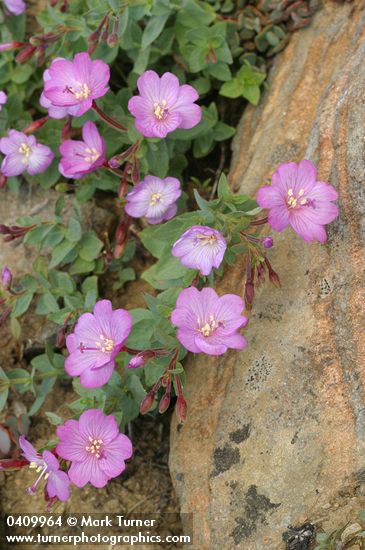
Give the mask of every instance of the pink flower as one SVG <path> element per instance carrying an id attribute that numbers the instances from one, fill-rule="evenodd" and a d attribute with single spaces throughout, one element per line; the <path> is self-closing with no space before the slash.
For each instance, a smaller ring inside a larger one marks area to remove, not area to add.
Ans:
<path id="1" fill-rule="evenodd" d="M 49 166 L 54 158 L 54 154 L 50 148 L 37 142 L 34 136 L 28 136 L 21 132 L 14 130 L 9 130 L 8 137 L 0 138 L 0 150 L 5 156 L 1 166 L 2 173 L 6 176 L 17 176 L 26 171 L 29 175 L 33 175 L 44 172 Z"/>
<path id="2" fill-rule="evenodd" d="M 23 452 L 22 454 L 29 463 L 31 469 L 35 469 L 39 476 L 33 485 L 27 491 L 33 496 L 40 482 L 47 480 L 46 489 L 50 498 L 56 497 L 61 501 L 67 501 L 69 498 L 69 485 L 70 481 L 68 475 L 64 471 L 60 470 L 60 466 L 56 457 L 48 450 L 43 451 L 42 456 L 38 454 L 34 447 L 22 435 L 19 439 L 19 444 Z"/>
<path id="3" fill-rule="evenodd" d="M 222 262 L 227 245 L 223 235 L 218 231 L 206 226 L 194 226 L 183 233 L 183 234 L 173 246 L 172 251 L 172 255 L 181 259 L 181 263 L 185 266 L 194 269 L 199 269 L 202 275 L 208 276 L 213 267 L 218 268 Z"/>
<path id="4" fill-rule="evenodd" d="M 211 355 L 223 355 L 228 348 L 241 349 L 247 345 L 246 339 L 236 331 L 247 323 L 247 318 L 241 315 L 244 308 L 244 302 L 238 295 L 228 294 L 219 297 L 212 288 L 204 288 L 200 291 L 194 287 L 190 287 L 181 291 L 177 299 L 176 306 L 171 315 L 171 322 L 178 327 L 177 337 L 181 344 L 188 350 L 195 353 L 205 353 Z"/>
<path id="5" fill-rule="evenodd" d="M 80 108 L 79 104 L 69 107 L 59 106 L 53 105 L 51 101 L 46 97 L 44 91 L 43 91 L 40 97 L 40 102 L 41 106 L 48 110 L 48 114 L 50 118 L 61 119 L 69 115 L 73 116 L 77 116 L 78 112 Z M 43 79 L 44 83 L 51 80 L 49 70 L 45 70 L 43 74 Z M 67 61 L 63 58 L 57 58 L 53 61 Z"/>
<path id="6" fill-rule="evenodd" d="M 163 179 L 153 176 L 147 176 L 127 194 L 125 210 L 129 216 L 137 218 L 144 216 L 150 224 L 157 224 L 170 219 L 176 214 L 177 210 L 176 200 L 181 196 L 180 182 L 176 178 L 170 177 Z"/>
<path id="7" fill-rule="evenodd" d="M 6 266 L 2 269 L 1 276 L 1 284 L 3 289 L 6 290 L 10 289 L 12 281 L 13 276 L 11 270 Z"/>
<path id="8" fill-rule="evenodd" d="M 331 202 L 338 198 L 337 192 L 333 186 L 325 182 L 317 181 L 317 171 L 315 165 L 310 160 L 304 160 L 297 164 L 293 162 L 281 164 L 273 174 L 271 186 L 261 187 L 258 191 L 256 197 L 258 204 L 263 208 L 269 209 L 268 221 L 271 227 L 279 232 L 283 230 L 289 225 L 306 241 L 312 241 L 317 240 L 323 243 L 327 238 L 326 232 L 323 226 L 333 221 L 338 216 L 338 207 Z"/>
<path id="9" fill-rule="evenodd" d="M 60 145 L 60 150 L 62 157 L 59 166 L 60 173 L 67 178 L 71 178 L 78 179 L 102 166 L 105 160 L 105 143 L 98 131 L 96 125 L 92 122 L 86 122 L 83 127 L 82 131 L 83 141 L 66 140 Z"/>
<path id="10" fill-rule="evenodd" d="M 199 97 L 197 92 L 191 85 L 184 85 L 180 86 L 178 78 L 171 73 L 167 72 L 160 78 L 155 71 L 147 70 L 138 78 L 137 85 L 140 95 L 134 96 L 129 100 L 128 108 L 132 115 L 136 118 L 135 123 L 137 130 L 147 137 L 155 137 L 164 138 L 169 133 L 178 128 L 190 129 L 198 124 L 201 119 L 201 108 L 194 103 Z"/>
<path id="11" fill-rule="evenodd" d="M 68 474 L 72 483 L 78 487 L 83 487 L 89 482 L 94 486 L 98 488 L 104 487 L 110 479 L 118 476 L 125 470 L 125 460 L 132 456 L 132 444 L 128 437 L 120 433 L 115 418 L 111 415 L 107 416 L 101 410 L 91 409 L 83 413 L 78 420 L 68 420 L 64 425 L 57 427 L 57 435 L 60 441 L 56 449 L 58 455 L 67 460 L 72 461 Z"/>
<path id="12" fill-rule="evenodd" d="M 2 108 L 2 106 L 6 104 L 7 100 L 8 99 L 6 94 L 4 93 L 6 92 L 0 91 L 0 112 Z"/>
<path id="13" fill-rule="evenodd" d="M 50 101 L 52 107 L 60 107 L 67 108 L 67 113 L 76 116 L 81 116 L 91 108 L 93 100 L 103 96 L 108 92 L 108 84 L 110 76 L 110 70 L 108 65 L 101 60 L 91 60 L 89 54 L 85 52 L 76 54 L 73 61 L 66 60 L 61 58 L 55 59 L 44 76 L 43 106 L 45 106 L 44 99 Z M 56 114 L 54 111 L 53 118 L 61 118 L 61 116 L 54 116 Z M 72 107 L 76 107 L 70 113 L 69 109 Z"/>
<path id="14" fill-rule="evenodd" d="M 95 304 L 93 314 L 87 313 L 80 316 L 73 333 L 67 336 L 66 341 L 67 348 L 70 354 L 65 360 L 65 371 L 72 376 L 80 376 L 80 384 L 88 388 L 95 388 L 105 385 L 112 375 L 115 364 L 115 358 L 124 344 L 131 330 L 132 318 L 128 311 L 122 309 L 112 310 L 112 303 L 108 300 L 101 300 Z"/>
<path id="15" fill-rule="evenodd" d="M 10 13 L 17 16 L 22 14 L 26 9 L 26 5 L 24 1 L 22 0 L 3 0 L 6 8 L 7 8 Z"/>

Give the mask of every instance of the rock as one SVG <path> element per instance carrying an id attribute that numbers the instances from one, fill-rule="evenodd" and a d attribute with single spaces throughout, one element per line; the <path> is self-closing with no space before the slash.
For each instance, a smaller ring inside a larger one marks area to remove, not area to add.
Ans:
<path id="1" fill-rule="evenodd" d="M 362 526 L 357 523 L 353 523 L 355 524 L 348 525 L 341 535 L 341 541 L 346 543 L 350 541 L 356 535 L 363 531 Z"/>
<path id="2" fill-rule="evenodd" d="M 365 94 L 365 13 L 363 0 L 350 3 L 325 2 L 309 27 L 295 34 L 286 50 L 278 57 L 271 72 L 269 90 L 258 108 L 247 108 L 238 128 L 230 178 L 233 189 L 252 193 L 269 178 L 277 165 L 283 161 L 309 158 L 317 164 L 320 178 L 336 186 L 340 195 L 340 216 L 328 229 L 329 239 L 326 245 L 304 243 L 291 230 L 275 235 L 275 245 L 268 256 L 283 280 L 281 291 L 267 284 L 257 291 L 249 325 L 245 332 L 249 346 L 241 352 L 230 352 L 222 357 L 195 356 L 189 359 L 185 392 L 189 407 L 187 422 L 179 431 L 174 420 L 172 427 L 170 465 L 172 476 L 183 512 L 194 514 L 194 548 L 201 550 L 215 549 L 276 550 L 286 548 L 281 536 L 288 526 L 309 523 L 328 531 L 354 521 L 364 506 L 365 456 L 365 409 L 364 268 Z M 220 291 L 243 293 L 243 265 L 238 265 L 225 276 Z"/>

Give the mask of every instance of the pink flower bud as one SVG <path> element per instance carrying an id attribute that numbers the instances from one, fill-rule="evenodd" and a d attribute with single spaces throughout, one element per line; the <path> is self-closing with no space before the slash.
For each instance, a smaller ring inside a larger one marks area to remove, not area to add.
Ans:
<path id="1" fill-rule="evenodd" d="M 22 130 L 24 134 L 28 135 L 33 133 L 44 126 L 49 119 L 48 115 L 45 116 L 35 121 L 34 121 L 27 126 Z"/>
<path id="2" fill-rule="evenodd" d="M 155 398 L 155 391 L 151 390 L 146 396 L 142 402 L 140 406 L 140 414 L 145 415 L 143 414 L 147 414 L 153 405 Z"/>
<path id="3" fill-rule="evenodd" d="M 176 402 L 175 410 L 179 424 L 183 424 L 185 422 L 187 414 L 187 405 L 186 401 L 183 396 L 184 395 L 179 395 Z"/>
<path id="4" fill-rule="evenodd" d="M 166 391 L 166 392 L 160 401 L 159 406 L 159 411 L 162 415 L 169 407 L 171 399 L 171 395 L 169 391 Z"/>
<path id="5" fill-rule="evenodd" d="M 22 47 L 26 44 L 22 42 L 12 41 L 13 42 L 4 43 L 0 44 L 0 52 L 4 51 L 17 49 Z"/>
<path id="6" fill-rule="evenodd" d="M 36 51 L 37 48 L 28 44 L 29 45 L 25 45 L 15 58 L 15 60 L 21 64 L 23 64 L 30 60 L 33 56 Z"/>
<path id="7" fill-rule="evenodd" d="M 266 248 L 271 248 L 273 246 L 274 242 L 272 237 L 271 236 L 267 236 L 262 239 L 262 243 L 265 249 Z"/>
<path id="8" fill-rule="evenodd" d="M 1 278 L 2 288 L 5 290 L 9 290 L 11 286 L 12 280 L 12 273 L 10 269 L 6 266 L 5 266 L 2 271 Z"/>

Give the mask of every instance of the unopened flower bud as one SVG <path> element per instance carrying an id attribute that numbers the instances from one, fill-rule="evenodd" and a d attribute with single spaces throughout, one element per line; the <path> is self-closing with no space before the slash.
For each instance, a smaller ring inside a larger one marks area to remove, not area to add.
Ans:
<path id="1" fill-rule="evenodd" d="M 255 293 L 254 289 L 254 285 L 252 280 L 248 280 L 250 281 L 246 281 L 245 288 L 245 302 L 246 304 L 251 306 L 253 302 L 254 298 L 254 293 Z"/>
<path id="2" fill-rule="evenodd" d="M 33 133 L 44 126 L 49 119 L 48 115 L 45 116 L 35 121 L 34 121 L 27 126 L 22 130 L 23 133 L 28 135 Z"/>
<path id="3" fill-rule="evenodd" d="M 140 406 L 140 414 L 144 415 L 148 413 L 152 406 L 153 406 L 155 398 L 155 390 L 150 390 L 152 391 L 148 392 L 146 396 L 142 402 Z"/>
<path id="4" fill-rule="evenodd" d="M 267 236 L 262 239 L 262 243 L 265 249 L 266 247 L 267 249 L 272 247 L 274 243 L 273 238 L 271 236 Z"/>
<path id="5" fill-rule="evenodd" d="M 105 44 L 106 44 L 108 39 L 109 33 L 109 25 L 110 27 L 109 19 L 106 23 L 106 25 L 102 34 L 101 35 L 101 42 Z"/>
<path id="6" fill-rule="evenodd" d="M 55 342 L 56 347 L 60 349 L 64 347 L 66 342 L 65 329 L 66 328 L 62 327 L 58 330 L 56 338 L 56 344 Z"/>
<path id="7" fill-rule="evenodd" d="M 124 249 L 127 242 L 129 226 L 130 224 L 130 219 L 128 216 L 120 222 L 116 230 L 115 237 L 114 259 L 119 259 L 122 254 Z"/>
<path id="8" fill-rule="evenodd" d="M 161 399 L 159 405 L 159 412 L 162 414 L 169 408 L 171 397 L 170 391 L 166 390 L 166 392 L 164 395 Z"/>
<path id="9" fill-rule="evenodd" d="M 265 257 L 265 262 L 268 269 L 269 275 L 269 280 L 270 280 L 272 284 L 278 288 L 281 288 L 281 283 L 278 275 L 273 269 L 268 259 L 266 258 Z"/>
<path id="10" fill-rule="evenodd" d="M 186 401 L 183 396 L 184 395 L 179 395 L 176 402 L 175 409 L 175 410 L 179 424 L 183 424 L 185 422 L 187 414 L 187 405 Z"/>
<path id="11" fill-rule="evenodd" d="M 4 43 L 0 44 L 0 52 L 4 51 L 17 49 L 22 47 L 26 44 L 22 42 L 12 41 L 13 42 Z"/>
<path id="12" fill-rule="evenodd" d="M 140 176 L 139 169 L 138 161 L 134 160 L 136 161 L 134 162 L 131 176 L 133 184 L 137 184 L 140 180 Z"/>
<path id="13" fill-rule="evenodd" d="M 2 269 L 1 280 L 2 287 L 4 290 L 8 290 L 11 288 L 12 278 L 12 273 L 10 269 L 6 266 Z"/>
<path id="14" fill-rule="evenodd" d="M 33 56 L 36 51 L 37 48 L 31 45 L 27 45 L 16 55 L 15 59 L 18 63 L 23 64 L 30 60 Z"/>
<path id="15" fill-rule="evenodd" d="M 261 262 L 257 267 L 257 278 L 259 282 L 259 283 L 263 283 L 265 280 L 265 268 L 263 264 Z"/>
<path id="16" fill-rule="evenodd" d="M 114 21 L 112 33 L 109 36 L 107 40 L 107 42 L 108 46 L 112 48 L 116 46 L 118 46 L 117 45 L 119 41 L 118 33 L 119 23 L 119 19 L 117 16 Z"/>
<path id="17" fill-rule="evenodd" d="M 135 369 L 145 365 L 145 359 L 143 353 L 140 353 L 135 356 L 131 358 L 127 366 L 127 368 Z"/>

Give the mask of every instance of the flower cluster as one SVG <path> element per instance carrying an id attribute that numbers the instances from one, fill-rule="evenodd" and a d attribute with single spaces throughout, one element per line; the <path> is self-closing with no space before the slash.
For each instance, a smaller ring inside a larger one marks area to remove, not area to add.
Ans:
<path id="1" fill-rule="evenodd" d="M 54 500 L 67 501 L 70 495 L 70 482 L 77 487 L 83 487 L 88 483 L 98 488 L 105 486 L 109 480 L 120 475 L 125 470 L 125 461 L 132 456 L 132 443 L 127 436 L 119 432 L 118 424 L 112 415 L 108 416 L 98 409 L 90 409 L 81 414 L 79 420 L 68 420 L 56 430 L 60 441 L 54 451 L 44 450 L 42 454 L 38 453 L 30 442 L 22 435 L 19 439 L 19 445 L 30 468 L 35 470 L 39 475 L 33 485 L 27 491 L 33 496 L 40 484 L 45 482 L 45 490 L 48 499 Z M 62 467 L 58 458 L 64 459 L 65 463 Z M 70 461 L 70 468 L 66 467 Z"/>
<path id="2" fill-rule="evenodd" d="M 174 236 L 160 252 L 169 254 L 175 277 L 160 286 L 172 302 L 167 304 L 150 297 L 152 317 L 157 326 L 148 349 L 141 345 L 139 350 L 129 348 L 133 312 L 113 308 L 110 300 L 97 300 L 91 312 L 82 312 L 82 305 L 76 305 L 62 326 L 60 347 L 66 343 L 68 353 L 64 363 L 65 372 L 72 377 L 78 377 L 82 388 L 96 389 L 132 375 L 140 385 L 135 369 L 149 368 L 149 363 L 162 357 L 162 370 L 147 393 L 143 390 L 139 411 L 144 415 L 151 410 L 159 399 L 158 409 L 160 413 L 167 411 L 175 391 L 176 401 L 175 408 L 179 422 L 185 422 L 187 408 L 183 385 L 182 367 L 179 361 L 185 350 L 219 357 L 230 349 L 242 350 L 248 344 L 241 331 L 248 321 L 244 311 L 252 307 L 256 283 L 261 284 L 267 275 L 273 284 L 280 287 L 280 280 L 267 257 L 274 244 L 273 237 L 261 229 L 267 224 L 279 233 L 289 226 L 304 240 L 325 242 L 327 238 L 325 226 L 338 216 L 337 193 L 333 185 L 317 180 L 317 169 L 311 161 L 303 160 L 298 164 L 291 162 L 280 165 L 273 174 L 271 184 L 259 188 L 256 197 L 258 205 L 268 210 L 268 217 L 255 218 L 258 209 L 236 209 L 235 197 L 229 202 L 219 188 L 217 200 L 204 201 L 199 213 L 179 227 L 182 216 L 156 229 Z M 0 186 L 6 183 L 6 178 L 26 173 L 32 176 L 44 172 L 51 164 L 55 155 L 49 147 L 38 142 L 33 134 L 51 119 L 66 119 L 61 136 L 59 171 L 65 178 L 77 180 L 99 169 L 112 171 L 119 179 L 117 206 L 123 211 L 117 225 L 113 246 L 109 246 L 108 234 L 103 258 L 106 264 L 118 261 L 126 247 L 129 233 L 134 231 L 140 237 L 140 227 L 147 224 L 157 225 L 172 219 L 184 203 L 181 181 L 171 176 L 160 178 L 152 174 L 140 174 L 140 160 L 147 142 L 144 138 L 163 139 L 176 130 L 193 128 L 201 122 L 202 114 L 197 92 L 191 85 L 182 85 L 174 74 L 166 72 L 160 76 L 154 71 L 148 69 L 137 80 L 138 94 L 128 100 L 129 120 L 126 127 L 104 112 L 96 102 L 109 91 L 110 69 L 104 61 L 90 59 L 106 21 L 106 16 L 89 45 L 89 51 L 76 54 L 72 60 L 57 57 L 44 72 L 40 104 L 49 113 L 21 130 L 10 129 L 7 136 L 0 139 L 0 152 L 4 155 L 1 166 Z M 132 456 L 132 443 L 119 429 L 116 418 L 92 407 L 82 413 L 78 420 L 70 419 L 56 429 L 59 442 L 55 448 L 40 453 L 21 435 L 19 442 L 25 462 L 39 474 L 29 491 L 32 495 L 42 482 L 49 500 L 68 501 L 71 486 L 84 487 L 88 482 L 99 489 L 125 470 L 125 461 Z M 72 128 L 72 117 L 81 117 L 91 110 L 100 121 L 127 135 L 136 134 L 131 123 L 142 136 L 125 150 L 108 159 L 106 143 L 97 125 L 89 120 Z M 219 295 L 212 287 L 215 277 L 221 276 L 224 262 L 229 264 L 237 253 L 245 254 L 245 283 L 243 292 Z M 1 276 L 1 304 L 9 302 L 17 291 L 11 270 L 4 266 Z M 23 238 L 33 227 L 1 225 L 0 230 L 7 241 Z M 8 11 L 18 16 L 26 8 L 23 0 L 4 0 Z M 0 110 L 7 100 L 6 92 L 0 91 Z M 15 49 L 20 43 L 7 43 L 2 49 Z M 0 318 L 0 323 L 12 310 L 8 307 Z M 79 184 L 62 183 L 68 190 Z M 123 368 L 122 376 L 114 372 L 116 368 Z M 155 336 L 166 331 L 161 341 Z M 150 226 L 143 234 L 156 230 Z"/>

